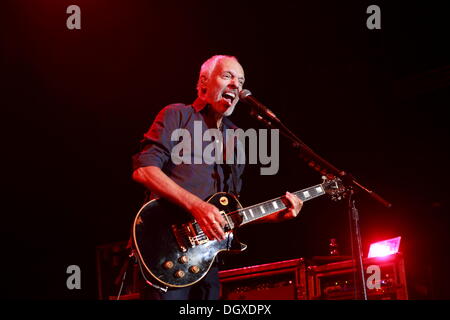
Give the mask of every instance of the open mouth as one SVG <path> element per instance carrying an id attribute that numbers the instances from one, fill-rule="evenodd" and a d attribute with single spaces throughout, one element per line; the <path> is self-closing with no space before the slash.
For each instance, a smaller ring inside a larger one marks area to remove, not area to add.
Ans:
<path id="1" fill-rule="evenodd" d="M 236 94 L 233 92 L 226 92 L 222 94 L 223 99 L 227 101 L 229 104 L 233 104 L 232 103 L 236 97 Z"/>

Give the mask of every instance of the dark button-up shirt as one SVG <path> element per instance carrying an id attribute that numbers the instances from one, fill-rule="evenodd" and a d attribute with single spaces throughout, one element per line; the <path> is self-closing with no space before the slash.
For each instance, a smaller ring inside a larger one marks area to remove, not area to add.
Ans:
<path id="1" fill-rule="evenodd" d="M 197 99 L 192 105 L 178 104 L 171 104 L 162 109 L 159 113 L 142 141 L 142 150 L 133 156 L 133 170 L 140 167 L 153 166 L 158 167 L 175 182 L 185 189 L 205 200 L 211 195 L 221 191 L 239 193 L 242 185 L 241 175 L 244 169 L 244 164 L 237 164 L 236 158 L 237 152 L 234 157 L 234 165 L 216 163 L 210 164 L 206 163 L 202 156 L 205 149 L 211 142 L 220 143 L 213 136 L 211 141 L 203 141 L 203 136 L 208 127 L 204 120 L 203 113 L 207 107 L 201 100 Z M 191 138 L 191 149 L 187 149 L 188 155 L 176 152 L 182 155 L 183 159 L 191 159 L 190 163 L 175 164 L 172 157 L 172 150 L 183 140 L 171 141 L 172 133 L 177 129 L 186 129 Z M 219 128 L 223 138 L 223 146 L 227 145 L 225 129 L 238 129 L 228 118 L 224 117 L 222 121 L 223 125 Z M 201 137 L 198 130 L 194 133 L 194 121 L 198 121 L 196 127 L 201 123 Z M 194 143 L 201 144 L 202 148 L 195 147 Z M 151 198 L 158 197 L 152 193 Z M 230 170 L 232 165 L 234 169 Z"/>

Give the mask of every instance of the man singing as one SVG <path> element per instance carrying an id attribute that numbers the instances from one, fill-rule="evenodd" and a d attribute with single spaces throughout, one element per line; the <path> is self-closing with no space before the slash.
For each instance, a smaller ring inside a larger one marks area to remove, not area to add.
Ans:
<path id="1" fill-rule="evenodd" d="M 205 130 L 218 129 L 224 137 L 227 129 L 236 129 L 236 127 L 227 117 L 233 113 L 245 81 L 244 70 L 236 58 L 232 56 L 216 55 L 204 62 L 201 68 L 197 86 L 197 98 L 192 105 L 176 104 L 168 105 L 159 112 L 149 130 L 144 136 L 142 150 L 133 157 L 133 179 L 151 191 L 151 198 L 165 198 L 190 213 L 210 240 L 225 240 L 224 227 L 226 223 L 218 208 L 205 201 L 210 195 L 221 191 L 239 194 L 242 184 L 241 176 L 245 165 L 234 162 L 230 171 L 228 164 L 218 163 L 209 164 L 197 161 L 176 164 L 172 160 L 171 153 L 177 142 L 171 139 L 174 130 L 182 128 L 188 130 L 194 138 L 194 124 L 200 121 L 202 125 L 202 137 Z M 212 300 L 219 299 L 220 287 L 217 267 L 215 263 L 206 276 L 200 281 L 189 287 L 169 289 L 166 293 L 147 285 L 141 294 L 143 299 L 181 300 L 193 299 Z M 261 219 L 265 221 L 279 221 L 296 217 L 301 210 L 302 202 L 297 196 L 287 192 L 285 198 L 288 208 Z M 195 148 L 191 148 L 192 155 L 182 155 L 191 158 L 202 157 L 202 154 L 196 154 Z M 200 141 L 203 146 L 211 142 Z"/>

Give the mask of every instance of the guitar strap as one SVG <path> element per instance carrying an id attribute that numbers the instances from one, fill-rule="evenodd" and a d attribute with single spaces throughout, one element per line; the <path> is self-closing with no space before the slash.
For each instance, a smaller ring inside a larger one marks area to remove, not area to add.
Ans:
<path id="1" fill-rule="evenodd" d="M 226 160 L 227 160 L 226 148 L 224 146 L 223 151 L 223 166 L 222 166 L 224 174 L 224 184 L 226 188 L 225 192 L 232 193 L 237 197 L 239 197 L 237 186 L 238 185 L 237 166 L 237 160 L 236 149 L 233 153 L 233 154 L 234 159 L 233 164 L 228 164 Z M 229 177 L 231 173 L 231 178 L 232 182 L 231 187 L 228 183 Z M 223 141 L 223 144 L 226 145 L 226 141 Z M 236 144 L 234 144 L 235 146 L 236 148 Z"/>
<path id="2" fill-rule="evenodd" d="M 238 181 L 237 172 L 237 165 L 235 164 L 233 165 L 229 165 L 231 169 L 232 181 L 233 189 L 232 193 L 237 197 L 239 197 L 239 195 L 237 187 L 238 184 L 237 179 Z"/>
<path id="3" fill-rule="evenodd" d="M 229 164 L 225 164 L 221 167 L 223 167 L 224 176 L 224 180 L 226 183 L 229 179 L 230 174 L 231 176 L 231 181 L 232 179 L 231 187 L 227 182 L 225 185 L 226 189 L 225 191 L 233 194 L 237 197 L 239 197 L 238 191 L 237 188 L 237 170 L 236 165 Z"/>

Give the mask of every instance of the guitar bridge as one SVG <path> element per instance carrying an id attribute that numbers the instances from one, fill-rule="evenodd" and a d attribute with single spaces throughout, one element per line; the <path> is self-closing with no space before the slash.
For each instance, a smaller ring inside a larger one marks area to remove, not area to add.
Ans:
<path id="1" fill-rule="evenodd" d="M 186 228 L 189 241 L 192 247 L 203 244 L 209 241 L 207 237 L 203 232 L 198 225 L 199 224 L 195 225 L 195 227 L 193 223 L 188 223 L 183 226 Z"/>
<path id="2" fill-rule="evenodd" d="M 192 233 L 189 239 L 190 242 L 192 247 L 194 247 L 198 245 L 201 245 L 209 241 L 208 237 L 204 234 L 202 230 L 197 225 L 198 229 L 191 223 L 189 223 L 189 229 L 192 230 Z"/>

